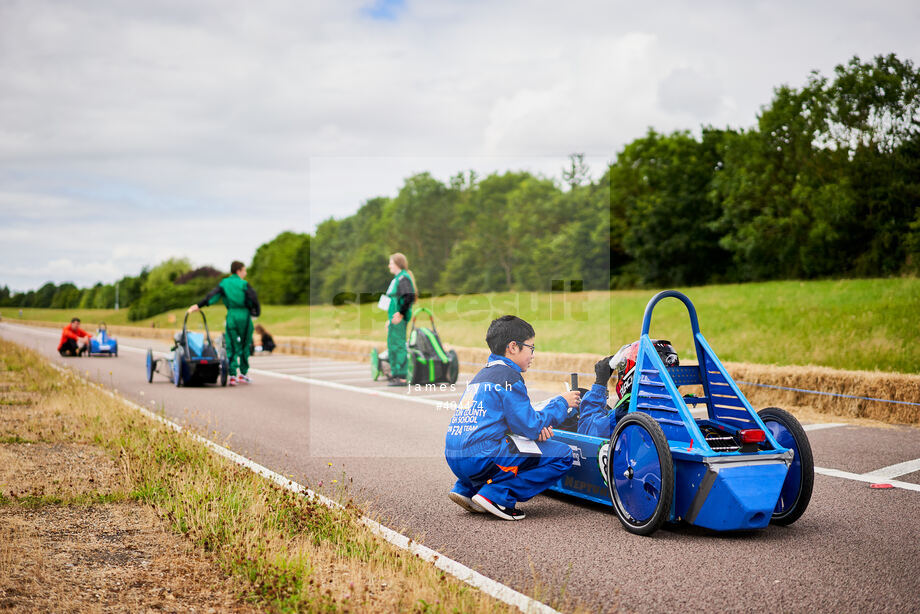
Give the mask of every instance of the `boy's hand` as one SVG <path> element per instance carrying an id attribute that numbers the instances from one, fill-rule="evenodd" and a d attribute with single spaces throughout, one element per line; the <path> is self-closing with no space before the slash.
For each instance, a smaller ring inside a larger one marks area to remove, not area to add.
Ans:
<path id="1" fill-rule="evenodd" d="M 595 364 L 595 370 L 596 378 L 595 383 L 605 386 L 613 373 L 609 363 L 613 356 L 608 356 L 603 358 Z"/>
<path id="2" fill-rule="evenodd" d="M 560 395 L 563 397 L 570 408 L 574 408 L 578 406 L 580 402 L 580 398 L 581 392 L 578 390 L 572 390 Z"/>
<path id="3" fill-rule="evenodd" d="M 403 320 L 403 317 L 401 313 L 398 312 L 393 315 L 392 320 L 393 325 L 398 324 Z"/>
<path id="4" fill-rule="evenodd" d="M 550 439 L 553 435 L 553 431 L 552 427 L 544 427 L 538 437 L 537 440 L 541 442 Z"/>

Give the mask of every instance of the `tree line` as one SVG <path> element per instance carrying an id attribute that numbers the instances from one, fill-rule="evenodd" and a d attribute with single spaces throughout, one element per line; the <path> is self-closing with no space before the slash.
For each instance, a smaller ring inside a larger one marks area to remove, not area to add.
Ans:
<path id="1" fill-rule="evenodd" d="M 445 184 L 424 173 L 407 179 L 396 198 L 371 198 L 353 216 L 321 223 L 312 238 L 311 298 L 316 302 L 330 302 L 343 292 L 379 291 L 387 286 L 386 255 L 399 250 L 407 255 L 421 289 L 434 294 L 512 290 L 550 290 L 555 280 L 582 280 L 584 288 L 616 288 L 790 279 L 916 274 L 920 268 L 920 73 L 911 62 L 891 54 L 865 62 L 856 57 L 835 68 L 832 78 L 813 72 L 803 87 L 780 86 L 749 129 L 702 127 L 697 135 L 685 130 L 663 135 L 652 129 L 623 148 L 602 178 L 588 179 L 582 156 L 573 155 L 560 183 L 519 171 L 480 178 L 471 173 L 458 174 Z"/>
<path id="2" fill-rule="evenodd" d="M 652 129 L 623 148 L 602 176 L 593 180 L 581 154 L 574 154 L 562 170 L 561 181 L 517 170 L 482 177 L 462 171 L 444 183 L 426 172 L 408 177 L 396 196 L 369 198 L 353 216 L 322 221 L 312 235 L 285 231 L 258 248 L 249 267 L 249 279 L 265 304 L 303 304 L 368 299 L 388 285 L 387 255 L 404 252 L 423 294 L 557 289 L 560 280 L 579 280 L 575 288 L 598 289 L 771 280 L 885 276 L 920 273 L 920 73 L 911 62 L 891 54 L 864 61 L 857 57 L 837 67 L 830 78 L 814 71 L 802 87 L 779 86 L 750 129 L 703 127 L 696 134 L 688 130 L 662 134 Z M 194 270 L 186 260 L 171 260 L 118 281 L 121 304 L 134 320 L 189 303 L 215 284 L 221 273 L 208 267 Z M 0 287 L 0 305 L 43 307 L 112 307 L 115 284 L 79 289 L 72 284 L 48 284 L 37 290 L 14 294 Z"/>

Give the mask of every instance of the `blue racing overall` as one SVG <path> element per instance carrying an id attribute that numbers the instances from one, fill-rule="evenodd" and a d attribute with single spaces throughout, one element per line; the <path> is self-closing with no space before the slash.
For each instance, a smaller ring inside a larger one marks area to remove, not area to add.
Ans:
<path id="1" fill-rule="evenodd" d="M 582 399 L 579 408 L 579 418 L 577 428 L 577 433 L 598 437 L 609 438 L 613 431 L 618 420 L 627 414 L 629 404 L 629 393 L 617 402 L 615 409 L 610 409 L 607 405 L 608 390 L 606 386 L 595 383 Z"/>
<path id="2" fill-rule="evenodd" d="M 445 449 L 447 463 L 457 478 L 453 491 L 470 498 L 478 493 L 492 502 L 513 509 L 516 502 L 529 500 L 553 484 L 569 471 L 573 462 L 572 452 L 568 445 L 552 440 L 536 442 L 543 428 L 561 423 L 572 410 L 562 396 L 554 398 L 538 411 L 531 405 L 520 367 L 507 358 L 491 354 L 487 365 L 469 383 L 448 426 Z M 541 454 L 521 453 L 507 435 L 513 433 L 534 440 Z"/>

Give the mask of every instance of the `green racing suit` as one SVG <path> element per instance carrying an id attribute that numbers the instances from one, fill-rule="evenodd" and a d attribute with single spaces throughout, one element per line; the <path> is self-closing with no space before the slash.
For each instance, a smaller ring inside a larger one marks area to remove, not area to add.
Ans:
<path id="1" fill-rule="evenodd" d="M 238 369 L 241 374 L 246 375 L 249 369 L 248 359 L 251 353 L 253 326 L 251 315 L 259 315 L 260 307 L 255 292 L 247 282 L 234 273 L 225 278 L 198 304 L 199 308 L 211 305 L 221 299 L 227 310 L 224 336 L 229 365 L 229 376 L 236 376 Z"/>

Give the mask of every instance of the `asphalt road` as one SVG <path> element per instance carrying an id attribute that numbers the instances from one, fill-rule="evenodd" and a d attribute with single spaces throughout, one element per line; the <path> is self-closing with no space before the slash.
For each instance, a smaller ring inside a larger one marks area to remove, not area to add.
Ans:
<path id="1" fill-rule="evenodd" d="M 151 385 L 144 380 L 144 347 L 166 350 L 165 343 L 122 339 L 119 358 L 61 358 L 55 352 L 58 333 L 52 329 L 30 329 L 1 323 L 0 336 L 33 347 L 60 364 L 75 368 L 132 400 L 208 432 L 211 439 L 301 483 L 322 490 L 347 484 L 351 496 L 367 505 L 386 524 L 515 589 L 531 594 L 535 582 L 554 595 L 563 591 L 602 611 L 791 612 L 920 612 L 920 510 L 920 478 L 920 428 L 840 425 L 808 425 L 816 466 L 861 475 L 881 470 L 879 482 L 897 480 L 907 487 L 878 490 L 863 481 L 817 474 L 811 506 L 793 526 L 726 534 L 683 525 L 668 526 L 647 538 L 627 533 L 609 509 L 560 496 L 542 496 L 521 505 L 528 519 L 515 523 L 467 513 L 446 498 L 454 479 L 443 458 L 443 436 L 451 414 L 445 403 L 459 398 L 463 386 L 452 392 L 406 394 L 370 380 L 367 364 L 283 355 L 252 357 L 254 385 L 231 388 L 176 388 L 159 375 Z M 547 392 L 531 391 L 535 401 L 547 397 Z M 461 370 L 461 380 L 473 374 Z"/>

